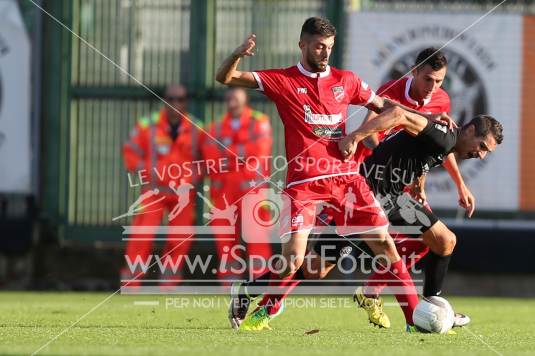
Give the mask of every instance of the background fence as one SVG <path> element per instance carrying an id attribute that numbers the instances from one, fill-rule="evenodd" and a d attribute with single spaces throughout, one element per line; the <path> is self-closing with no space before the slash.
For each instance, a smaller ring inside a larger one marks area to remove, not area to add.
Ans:
<path id="1" fill-rule="evenodd" d="M 29 28 L 34 34 L 42 29 L 42 51 L 39 55 L 41 73 L 40 130 L 39 199 L 38 210 L 50 233 L 64 240 L 105 241 L 119 241 L 121 228 L 111 223 L 111 218 L 126 211 L 137 192 L 128 186 L 120 152 L 121 147 L 138 117 L 160 107 L 162 103 L 130 77 L 113 65 L 112 61 L 159 94 L 170 81 L 187 84 L 192 97 L 190 111 L 206 123 L 220 118 L 223 113 L 223 87 L 214 82 L 215 69 L 225 56 L 252 31 L 257 35 L 258 55 L 244 61 L 242 65 L 246 69 L 286 66 L 297 62 L 299 58 L 297 47 L 299 30 L 304 19 L 312 15 L 328 17 L 339 30 L 332 64 L 341 67 L 349 38 L 358 34 L 348 32 L 345 23 L 350 13 L 357 11 L 408 11 L 423 12 L 437 10 L 461 13 L 487 10 L 499 2 L 479 1 L 415 1 L 411 2 L 322 0 L 290 1 L 256 0 L 80 0 L 66 1 L 54 0 L 38 2 L 51 14 L 104 54 L 107 59 L 97 53 L 44 14 L 27 0 L 19 0 Z M 274 154 L 284 153 L 282 128 L 274 106 L 261 95 L 251 93 L 252 106 L 271 115 L 274 129 Z M 496 11 L 503 13 L 533 12 L 534 1 L 509 1 Z M 480 212 L 480 217 L 497 218 L 531 218 L 531 213 L 525 211 L 504 212 Z M 442 211 L 446 215 L 454 215 L 453 211 Z M 283 171 L 276 179 L 284 177 Z"/>

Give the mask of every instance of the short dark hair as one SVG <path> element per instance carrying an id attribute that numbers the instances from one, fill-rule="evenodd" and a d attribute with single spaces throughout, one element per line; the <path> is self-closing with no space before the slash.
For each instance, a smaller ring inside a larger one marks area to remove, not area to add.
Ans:
<path id="1" fill-rule="evenodd" d="M 503 140 L 503 125 L 490 115 L 479 115 L 474 117 L 471 121 L 464 125 L 462 129 L 464 130 L 470 126 L 473 125 L 475 129 L 475 137 L 486 137 L 490 133 L 492 134 L 498 144 L 501 144 Z"/>
<path id="2" fill-rule="evenodd" d="M 326 37 L 336 36 L 336 31 L 335 27 L 331 24 L 329 20 L 317 17 L 309 17 L 304 23 L 301 30 L 300 38 L 302 39 L 306 35 L 318 35 Z"/>
<path id="3" fill-rule="evenodd" d="M 430 47 L 421 51 L 417 56 L 415 64 L 415 68 L 419 68 L 425 65 L 430 65 L 434 71 L 440 70 L 444 67 L 447 67 L 448 62 L 446 58 L 442 52 L 436 48 Z"/>

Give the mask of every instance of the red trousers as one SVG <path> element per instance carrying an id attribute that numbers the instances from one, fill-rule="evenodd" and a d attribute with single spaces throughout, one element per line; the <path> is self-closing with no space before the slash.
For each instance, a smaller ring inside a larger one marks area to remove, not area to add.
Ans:
<path id="1" fill-rule="evenodd" d="M 140 264 L 132 265 L 136 260 L 145 265 L 153 265 L 151 269 L 158 268 L 163 285 L 176 285 L 182 279 L 181 270 L 184 264 L 184 257 L 189 252 L 194 236 L 193 226 L 195 225 L 195 195 L 190 192 L 190 202 L 166 225 L 170 227 L 178 226 L 183 227 L 181 233 L 160 234 L 156 235 L 156 228 L 164 224 L 164 217 L 168 216 L 173 210 L 177 211 L 178 196 L 169 194 L 159 194 L 143 201 L 143 210 L 138 212 L 139 214 L 134 216 L 131 223 L 133 227 L 145 227 L 146 231 L 129 235 L 126 248 L 125 257 L 127 265 L 121 272 L 122 285 L 133 286 L 140 286 L 140 280 L 146 274 Z M 167 238 L 163 252 L 159 256 L 161 265 L 157 263 L 157 258 L 152 254 L 153 248 L 153 243 L 155 236 L 159 238 Z M 128 284 L 124 280 L 129 280 Z"/>
<path id="2" fill-rule="evenodd" d="M 269 221 L 271 217 L 271 211 L 260 203 L 264 197 L 258 191 L 246 194 L 248 190 L 241 189 L 238 182 L 233 186 L 225 185 L 223 189 L 211 188 L 211 201 L 215 208 L 222 210 L 234 205 L 236 213 L 235 230 L 235 234 L 227 234 L 214 232 L 216 251 L 220 262 L 217 271 L 218 279 L 235 279 L 245 277 L 243 265 L 239 259 L 255 261 L 261 258 L 266 261 L 272 256 L 272 250 L 269 241 L 269 229 L 262 224 Z M 220 226 L 231 226 L 232 222 L 227 219 L 218 218 L 211 221 L 210 225 L 214 228 Z M 265 272 L 247 264 L 249 272 L 254 271 L 254 277 Z"/>

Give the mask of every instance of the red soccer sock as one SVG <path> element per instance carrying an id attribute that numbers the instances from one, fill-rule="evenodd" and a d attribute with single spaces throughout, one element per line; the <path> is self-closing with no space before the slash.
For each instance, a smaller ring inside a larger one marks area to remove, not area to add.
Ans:
<path id="1" fill-rule="evenodd" d="M 273 315 L 277 313 L 280 309 L 283 301 L 301 281 L 294 278 L 302 273 L 299 272 L 292 275 L 276 281 L 274 280 L 280 277 L 272 273 L 270 279 L 272 279 L 273 281 L 269 283 L 269 292 L 265 294 L 262 299 L 258 304 L 260 306 L 265 306 L 268 314 Z"/>
<path id="2" fill-rule="evenodd" d="M 428 254 L 429 248 L 419 239 L 415 239 L 405 235 L 395 238 L 396 248 L 403 261 L 404 261 L 407 269 L 411 268 L 415 264 Z M 375 297 L 381 294 L 382 290 L 389 284 L 383 280 L 387 279 L 389 278 L 384 278 L 383 273 L 375 272 L 368 280 L 368 282 L 364 288 L 364 293 L 366 296 Z"/>
<path id="3" fill-rule="evenodd" d="M 418 303 L 418 297 L 412 278 L 407 269 L 403 260 L 400 260 L 391 264 L 391 268 L 387 271 L 380 273 L 376 273 L 376 278 L 381 278 L 374 281 L 369 281 L 367 286 L 365 288 L 365 293 L 368 294 L 368 286 L 374 287 L 373 283 L 378 282 L 382 284 L 386 279 L 386 283 L 389 287 L 393 287 L 395 296 L 403 311 L 407 323 L 413 325 L 412 315 L 415 308 Z"/>

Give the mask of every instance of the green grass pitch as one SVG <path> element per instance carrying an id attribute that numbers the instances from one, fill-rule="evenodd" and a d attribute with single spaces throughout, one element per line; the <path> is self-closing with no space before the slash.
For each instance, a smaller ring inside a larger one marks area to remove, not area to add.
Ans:
<path id="1" fill-rule="evenodd" d="M 39 354 L 70 355 L 208 355 L 212 356 L 227 355 L 322 355 L 444 355 L 535 354 L 535 300 L 480 298 L 448 298 L 455 308 L 472 316 L 472 323 L 468 329 L 457 329 L 457 335 L 406 334 L 401 311 L 398 306 L 389 306 L 386 310 L 392 321 L 392 328 L 387 330 L 374 328 L 367 322 L 364 311 L 358 310 L 342 297 L 308 297 L 304 299 L 291 298 L 285 313 L 271 323 L 274 330 L 257 333 L 235 332 L 229 328 L 226 313 L 226 297 L 126 296 L 116 295 L 40 351 Z M 1 292 L 0 297 L 0 355 L 31 354 L 57 335 L 109 295 L 105 293 L 31 293 Z M 159 302 L 158 306 L 134 305 L 140 301 Z"/>

